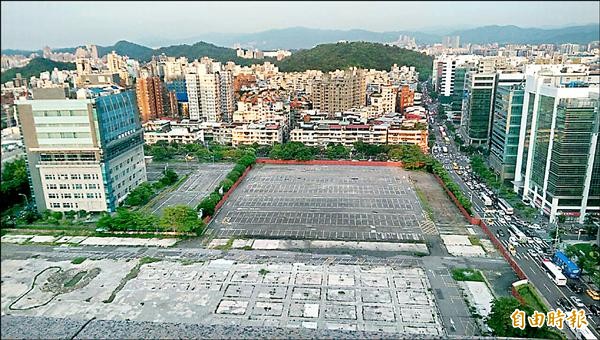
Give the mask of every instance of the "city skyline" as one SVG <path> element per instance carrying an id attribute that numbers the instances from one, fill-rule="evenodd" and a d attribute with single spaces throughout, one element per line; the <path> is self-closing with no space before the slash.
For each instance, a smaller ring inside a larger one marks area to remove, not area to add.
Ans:
<path id="1" fill-rule="evenodd" d="M 520 2 L 518 12 L 512 11 L 511 2 L 468 2 L 446 3 L 442 2 L 362 3 L 324 2 L 318 4 L 319 10 L 314 12 L 313 2 L 283 3 L 185 3 L 186 9 L 168 17 L 163 13 L 174 13 L 183 3 L 155 3 L 144 8 L 145 16 L 127 17 L 102 15 L 107 9 L 104 2 L 80 3 L 38 3 L 32 2 L 2 3 L 2 48 L 37 49 L 47 45 L 57 48 L 70 47 L 92 42 L 101 45 L 109 45 L 124 39 L 155 47 L 164 43 L 176 43 L 190 40 L 202 35 L 213 34 L 253 33 L 301 26 L 320 29 L 361 29 L 379 32 L 392 31 L 419 31 L 446 34 L 457 30 L 489 25 L 514 25 L 522 27 L 552 28 L 583 25 L 600 22 L 598 2 L 569 2 L 569 10 L 566 14 L 562 3 Z M 137 13 L 143 2 L 110 3 L 110 8 L 125 13 Z M 231 24 L 223 25 L 223 16 L 215 13 L 225 13 Z M 160 18 L 161 27 L 155 34 L 157 21 L 151 18 Z M 86 29 L 99 26 L 103 29 Z M 63 18 L 60 20 L 48 20 L 52 18 Z M 24 21 L 32 24 L 22 25 Z"/>

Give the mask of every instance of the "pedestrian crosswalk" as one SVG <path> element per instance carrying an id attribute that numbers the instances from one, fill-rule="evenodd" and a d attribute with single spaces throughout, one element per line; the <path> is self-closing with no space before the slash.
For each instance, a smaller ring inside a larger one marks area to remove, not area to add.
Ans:
<path id="1" fill-rule="evenodd" d="M 419 221 L 419 226 L 425 235 L 437 235 L 438 233 L 435 223 L 427 216 L 423 219 L 424 220 Z"/>

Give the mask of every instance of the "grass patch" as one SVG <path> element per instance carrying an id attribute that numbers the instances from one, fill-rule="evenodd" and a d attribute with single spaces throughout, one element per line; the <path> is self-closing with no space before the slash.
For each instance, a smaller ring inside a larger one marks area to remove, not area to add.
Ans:
<path id="1" fill-rule="evenodd" d="M 74 258 L 71 262 L 71 263 L 76 265 L 79 264 L 83 263 L 87 258 L 85 257 L 78 257 Z"/>
<path id="2" fill-rule="evenodd" d="M 539 294 L 535 288 L 529 284 L 524 284 L 517 287 L 518 292 L 525 301 L 527 305 L 528 305 L 535 310 L 545 313 L 549 310 L 544 303 L 543 303 Z"/>
<path id="3" fill-rule="evenodd" d="M 79 272 L 72 278 L 64 284 L 64 287 L 72 287 L 76 285 L 87 273 L 87 271 L 82 271 L 80 272 Z"/>
<path id="4" fill-rule="evenodd" d="M 468 238 L 472 245 L 479 246 L 481 246 L 481 244 L 480 240 L 476 236 L 470 235 Z"/>
<path id="5" fill-rule="evenodd" d="M 186 259 L 181 259 L 180 261 L 181 265 L 185 266 L 190 265 L 192 265 L 197 263 L 201 263 L 204 262 L 200 260 Z"/>
<path id="6" fill-rule="evenodd" d="M 420 189 L 415 186 L 414 186 L 417 196 L 425 212 L 430 219 L 433 220 L 433 211 L 430 205 L 429 204 L 427 199 L 425 195 Z"/>
<path id="7" fill-rule="evenodd" d="M 459 281 L 468 281 L 485 282 L 483 275 L 479 270 L 466 268 L 454 268 L 456 269 L 452 269 L 452 276 L 454 280 Z"/>
<path id="8" fill-rule="evenodd" d="M 102 301 L 105 303 L 112 303 L 114 300 L 118 292 L 123 289 L 127 282 L 137 277 L 139 273 L 141 267 L 145 264 L 147 264 L 160 261 L 160 259 L 149 257 L 144 257 L 139 260 L 137 265 L 133 267 L 130 271 L 121 281 L 118 286 L 114 289 L 109 298 Z"/>
<path id="9" fill-rule="evenodd" d="M 258 273 L 263 276 L 264 276 L 270 272 L 271 271 L 267 271 L 269 270 L 262 268 L 264 269 L 260 269 Z"/>
<path id="10" fill-rule="evenodd" d="M 220 245 L 213 248 L 214 249 L 226 251 L 231 249 L 232 247 L 233 241 L 234 243 L 235 238 L 230 238 L 225 245 Z"/>
<path id="11" fill-rule="evenodd" d="M 142 259 L 141 257 L 139 264 L 141 268 L 141 265 L 157 262 L 161 261 L 161 260 L 157 258 L 147 257 L 143 257 Z"/>

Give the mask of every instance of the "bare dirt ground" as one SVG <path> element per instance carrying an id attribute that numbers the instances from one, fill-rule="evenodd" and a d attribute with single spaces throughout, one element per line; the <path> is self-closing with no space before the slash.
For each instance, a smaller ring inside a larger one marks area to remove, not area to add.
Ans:
<path id="1" fill-rule="evenodd" d="M 462 234 L 465 228 L 469 223 L 459 210 L 433 175 L 423 172 L 411 172 L 409 177 L 413 183 L 425 211 L 429 211 L 431 219 L 435 222 L 439 232 L 442 234 L 446 234 L 451 231 Z"/>

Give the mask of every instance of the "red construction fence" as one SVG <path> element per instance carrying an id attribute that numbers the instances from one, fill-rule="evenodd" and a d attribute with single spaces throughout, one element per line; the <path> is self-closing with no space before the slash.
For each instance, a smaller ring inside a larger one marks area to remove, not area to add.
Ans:
<path id="1" fill-rule="evenodd" d="M 219 201 L 215 207 L 215 210 L 213 215 L 216 215 L 218 211 L 222 206 L 237 187 L 246 176 L 251 169 L 252 169 L 252 165 L 250 165 L 242 174 L 231 187 L 223 196 L 220 201 Z M 212 217 L 213 216 L 208 216 L 203 219 L 205 224 L 207 224 L 211 221 Z"/>
<path id="2" fill-rule="evenodd" d="M 311 160 L 307 161 L 291 160 L 276 160 L 261 158 L 262 159 L 257 159 L 256 163 L 267 164 L 292 165 L 342 165 L 365 166 L 378 166 L 397 167 L 401 167 L 403 166 L 402 162 L 382 161 L 359 161 L 337 160 Z"/>
<path id="3" fill-rule="evenodd" d="M 526 279 L 527 277 L 524 272 L 513 259 L 508 252 L 494 234 L 494 233 L 490 231 L 485 222 L 480 219 L 476 217 L 471 216 L 464 208 L 460 203 L 453 193 L 447 188 L 441 179 L 436 175 L 434 175 L 437 180 L 462 213 L 464 217 L 468 220 L 470 224 L 479 226 L 489 238 L 494 245 L 506 260 L 515 272 L 520 279 Z"/>

